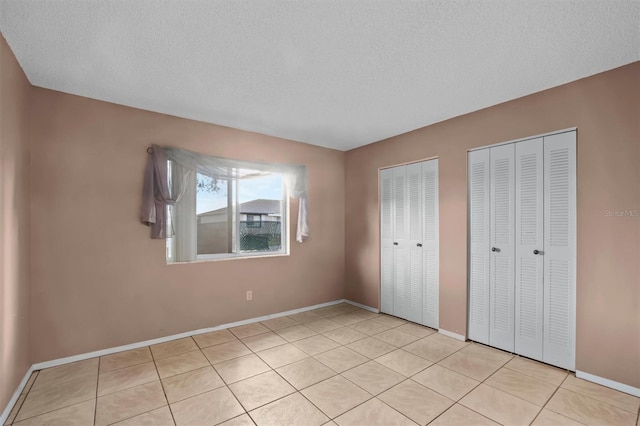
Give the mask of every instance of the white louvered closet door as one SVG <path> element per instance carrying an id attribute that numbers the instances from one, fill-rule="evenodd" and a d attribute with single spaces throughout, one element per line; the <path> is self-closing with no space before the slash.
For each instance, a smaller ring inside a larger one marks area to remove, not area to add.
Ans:
<path id="1" fill-rule="evenodd" d="M 490 149 L 469 152 L 468 157 L 469 222 L 470 233 L 469 250 L 469 326 L 468 335 L 470 339 L 485 344 L 489 344 L 489 291 L 490 215 Z"/>
<path id="2" fill-rule="evenodd" d="M 394 297 L 394 315 L 405 318 L 408 314 L 410 277 L 409 274 L 409 237 L 407 191 L 407 172 L 406 167 L 396 167 L 392 169 L 393 171 L 393 204 L 394 226 Z"/>
<path id="3" fill-rule="evenodd" d="M 394 211 L 393 202 L 393 169 L 385 169 L 380 171 L 380 211 L 381 233 L 381 311 L 385 313 L 393 315 L 394 311 L 393 301 L 394 299 L 394 247 L 393 243 L 394 231 L 394 224 L 393 215 Z"/>
<path id="4" fill-rule="evenodd" d="M 543 347 L 543 251 L 544 247 L 543 232 L 543 148 L 542 137 L 521 142 L 515 144 L 516 168 L 515 178 L 516 194 L 515 219 L 515 352 L 528 357 L 541 360 Z"/>
<path id="5" fill-rule="evenodd" d="M 422 192 L 422 167 L 421 163 L 415 163 L 406 166 L 407 185 L 408 224 L 409 282 L 406 309 L 404 318 L 410 321 L 418 323 L 422 323 L 423 299 L 423 246 L 422 241 L 423 237 L 422 232 L 423 219 Z"/>
<path id="6" fill-rule="evenodd" d="M 576 131 L 544 137 L 544 225 L 544 326 L 543 361 L 570 370 L 575 370 L 575 359 L 576 249 Z"/>
<path id="7" fill-rule="evenodd" d="M 423 230 L 422 244 L 423 254 L 423 303 L 422 324 L 435 329 L 439 329 L 439 201 L 438 159 L 422 162 Z"/>
<path id="8" fill-rule="evenodd" d="M 514 166 L 515 148 L 513 144 L 490 148 L 490 173 L 491 191 L 490 214 L 491 219 L 490 230 L 490 242 L 491 246 L 490 263 L 490 298 L 489 339 L 490 345 L 510 352 L 514 351 L 514 287 L 515 225 L 514 221 L 515 205 L 515 170 Z"/>

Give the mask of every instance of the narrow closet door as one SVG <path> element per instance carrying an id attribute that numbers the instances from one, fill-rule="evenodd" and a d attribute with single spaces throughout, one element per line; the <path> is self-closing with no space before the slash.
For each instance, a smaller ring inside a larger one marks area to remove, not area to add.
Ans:
<path id="1" fill-rule="evenodd" d="M 439 328 L 439 202 L 438 159 L 422 162 L 423 225 L 423 286 L 424 290 L 422 324 L 435 329 Z"/>
<path id="2" fill-rule="evenodd" d="M 394 251 L 393 238 L 394 234 L 393 223 L 393 169 L 385 169 L 380 171 L 380 218 L 381 228 L 380 232 L 381 238 L 381 311 L 390 314 L 394 314 L 393 306 L 394 294 Z"/>
<path id="3" fill-rule="evenodd" d="M 468 335 L 470 339 L 485 344 L 489 344 L 489 290 L 490 218 L 490 149 L 477 150 L 468 153 L 469 227 L 470 232 L 469 251 L 469 327 Z"/>
<path id="4" fill-rule="evenodd" d="M 408 237 L 409 267 L 408 265 L 409 281 L 406 309 L 404 318 L 410 321 L 418 323 L 422 323 L 423 300 L 423 253 L 422 216 L 423 212 L 422 199 L 422 167 L 421 163 L 416 163 L 405 166 L 407 179 Z"/>
<path id="5" fill-rule="evenodd" d="M 394 235 L 393 247 L 394 257 L 394 315 L 405 318 L 407 314 L 409 303 L 409 287 L 410 283 L 409 270 L 409 248 L 407 194 L 407 171 L 406 167 L 396 167 L 392 169 L 393 171 L 393 201 Z"/>
<path id="6" fill-rule="evenodd" d="M 491 148 L 490 155 L 491 204 L 490 209 L 491 213 L 490 238 L 491 244 L 490 267 L 490 305 L 489 338 L 490 345 L 513 353 L 514 347 L 514 265 L 515 245 L 514 241 L 515 227 L 514 219 L 515 207 L 515 196 L 514 191 L 515 175 L 514 164 L 515 148 L 513 144 Z"/>
<path id="7" fill-rule="evenodd" d="M 544 137 L 544 195 L 545 199 L 544 216 L 544 330 L 543 361 L 570 370 L 575 370 L 575 316 L 576 226 L 576 132 L 568 132 Z"/>
<path id="8" fill-rule="evenodd" d="M 515 144 L 516 165 L 515 252 L 515 353 L 542 361 L 543 337 L 543 210 L 543 148 L 542 137 L 521 142 Z"/>

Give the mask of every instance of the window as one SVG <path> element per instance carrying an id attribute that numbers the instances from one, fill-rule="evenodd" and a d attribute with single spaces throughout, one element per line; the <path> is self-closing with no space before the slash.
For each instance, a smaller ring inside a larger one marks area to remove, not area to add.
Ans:
<path id="1" fill-rule="evenodd" d="M 169 207 L 168 217 L 173 231 L 167 239 L 167 262 L 171 263 L 189 260 L 206 260 L 287 253 L 286 217 L 288 205 L 283 175 L 278 173 L 263 173 L 258 176 L 223 180 L 209 177 L 199 173 L 192 173 L 184 189 L 183 198 L 173 207 Z"/>
<path id="2" fill-rule="evenodd" d="M 310 237 L 308 211 L 307 170 L 305 165 L 295 164 L 282 164 L 246 161 L 212 156 L 178 148 L 153 145 L 150 149 L 144 176 L 140 222 L 150 227 L 151 239 L 166 239 L 166 258 L 168 263 L 193 261 L 200 259 L 233 257 L 270 254 L 289 254 L 288 221 L 289 197 L 297 199 L 298 216 L 295 237 L 296 242 L 302 243 Z"/>

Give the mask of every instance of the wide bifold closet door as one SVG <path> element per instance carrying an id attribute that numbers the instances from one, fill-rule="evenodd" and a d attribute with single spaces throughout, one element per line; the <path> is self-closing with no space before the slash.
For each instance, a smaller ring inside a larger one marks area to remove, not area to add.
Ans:
<path id="1" fill-rule="evenodd" d="M 576 183 L 576 131 L 570 131 L 472 151 L 468 154 L 469 216 L 469 339 L 571 370 L 575 370 L 575 321 Z"/>
<path id="2" fill-rule="evenodd" d="M 438 160 L 430 160 L 424 162 L 384 169 L 380 173 L 381 270 L 381 311 L 414 322 L 437 328 L 439 315 L 438 230 Z"/>

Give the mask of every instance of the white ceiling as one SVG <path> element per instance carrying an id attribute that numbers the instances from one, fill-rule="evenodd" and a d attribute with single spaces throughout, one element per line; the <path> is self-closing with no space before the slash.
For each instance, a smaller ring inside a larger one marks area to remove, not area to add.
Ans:
<path id="1" fill-rule="evenodd" d="M 338 149 L 346 150 L 640 60 L 640 1 L 606 0 L 511 0 L 463 1 L 441 0 L 314 0 L 0 0 L 0 28 L 33 85 L 92 98 Z"/>

